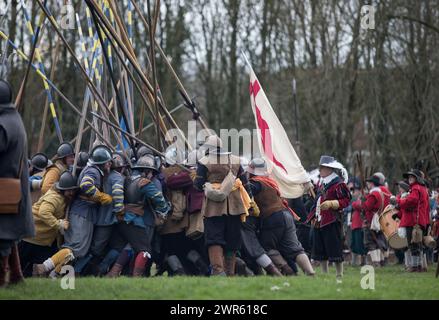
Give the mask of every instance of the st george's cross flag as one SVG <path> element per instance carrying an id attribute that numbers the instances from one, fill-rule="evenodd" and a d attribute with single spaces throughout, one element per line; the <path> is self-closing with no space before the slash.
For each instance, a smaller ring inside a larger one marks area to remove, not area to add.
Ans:
<path id="1" fill-rule="evenodd" d="M 266 161 L 271 172 L 269 176 L 277 182 L 282 197 L 287 198 L 298 198 L 304 194 L 306 186 L 310 180 L 309 175 L 303 167 L 281 123 L 275 113 L 250 64 L 246 58 L 250 71 L 250 98 L 256 124 L 259 150 L 262 156 Z"/>

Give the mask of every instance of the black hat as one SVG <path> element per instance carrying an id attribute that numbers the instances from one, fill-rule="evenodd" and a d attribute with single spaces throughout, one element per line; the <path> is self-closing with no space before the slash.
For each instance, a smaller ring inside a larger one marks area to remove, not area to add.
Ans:
<path id="1" fill-rule="evenodd" d="M 66 171 L 61 174 L 59 181 L 55 184 L 56 189 L 63 191 L 68 190 L 73 190 L 79 188 L 77 184 L 77 179 L 68 171 Z"/>
<path id="2" fill-rule="evenodd" d="M 366 182 L 372 182 L 375 186 L 379 186 L 381 185 L 380 181 L 380 177 L 379 177 L 375 175 L 372 176 L 367 179 L 366 178 Z"/>
<path id="3" fill-rule="evenodd" d="M 404 191 L 408 192 L 410 188 L 409 184 L 407 182 L 403 181 L 400 181 L 395 184 L 397 185 L 403 189 Z"/>
<path id="4" fill-rule="evenodd" d="M 408 180 L 409 176 L 413 176 L 416 177 L 416 178 L 419 183 L 423 183 L 424 179 L 423 180 L 423 175 L 421 171 L 417 169 L 412 169 L 406 173 L 403 174 L 403 177 Z"/>
<path id="5" fill-rule="evenodd" d="M 103 145 L 98 145 L 93 150 L 92 149 L 90 162 L 95 165 L 101 165 L 111 161 L 112 160 L 111 151 L 107 146 Z"/>
<path id="6" fill-rule="evenodd" d="M 47 156 L 43 153 L 36 153 L 36 154 L 32 156 L 31 161 L 32 166 L 36 169 L 42 171 L 48 166 L 49 160 Z"/>
<path id="7" fill-rule="evenodd" d="M 68 156 L 73 155 L 74 155 L 74 149 L 72 144 L 68 142 L 62 142 L 58 148 L 56 156 L 57 159 L 62 159 Z"/>
<path id="8" fill-rule="evenodd" d="M 10 85 L 7 81 L 3 80 L 0 80 L 0 104 L 8 104 L 12 103 L 12 89 Z"/>

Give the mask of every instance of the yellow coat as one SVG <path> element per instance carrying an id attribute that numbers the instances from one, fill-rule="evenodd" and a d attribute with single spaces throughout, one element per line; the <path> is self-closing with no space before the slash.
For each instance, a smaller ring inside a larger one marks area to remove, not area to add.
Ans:
<path id="1" fill-rule="evenodd" d="M 53 165 L 46 169 L 46 171 L 43 177 L 41 188 L 41 194 L 43 195 L 50 190 L 55 183 L 58 182 L 62 173 L 67 170 L 67 168 L 62 161 L 63 160 L 57 160 Z"/>
<path id="2" fill-rule="evenodd" d="M 56 191 L 53 187 L 48 192 L 39 199 L 32 207 L 32 209 L 35 227 L 35 238 L 23 239 L 27 242 L 43 246 L 51 246 L 57 237 L 60 226 L 60 219 L 65 218 L 65 213 L 66 205 L 64 196 Z"/>

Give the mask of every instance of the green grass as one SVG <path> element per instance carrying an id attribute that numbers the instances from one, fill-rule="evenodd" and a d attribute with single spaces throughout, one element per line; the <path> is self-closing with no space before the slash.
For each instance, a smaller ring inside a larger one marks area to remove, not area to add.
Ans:
<path id="1" fill-rule="evenodd" d="M 375 290 L 363 290 L 360 285 L 362 275 L 359 268 L 345 267 L 345 275 L 341 284 L 336 283 L 334 267 L 330 269 L 330 273 L 325 275 L 319 273 L 313 278 L 303 276 L 278 278 L 266 277 L 257 277 L 247 278 L 237 277 L 231 278 L 157 277 L 136 279 L 128 278 L 111 279 L 99 278 L 78 278 L 75 282 L 75 290 L 62 290 L 59 279 L 27 279 L 25 283 L 0 290 L 0 299 L 102 299 L 106 300 L 121 299 L 168 299 L 172 300 L 191 299 L 248 299 L 252 300 L 275 299 L 408 299 L 439 299 L 439 279 L 434 278 L 434 271 L 431 266 L 428 273 L 407 273 L 403 271 L 401 266 L 390 266 L 383 268 L 377 269 L 375 273 Z"/>

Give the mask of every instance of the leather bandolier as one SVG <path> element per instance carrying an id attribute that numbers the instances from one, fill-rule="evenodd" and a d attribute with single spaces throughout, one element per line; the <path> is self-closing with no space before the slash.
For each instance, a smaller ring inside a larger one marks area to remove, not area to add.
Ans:
<path id="1" fill-rule="evenodd" d="M 262 218 L 266 218 L 272 215 L 273 213 L 285 210 L 285 206 L 283 204 L 282 199 L 278 195 L 276 190 L 267 186 L 263 183 L 260 183 L 262 190 L 254 196 L 255 201 L 258 206 L 260 211 L 260 215 Z"/>

